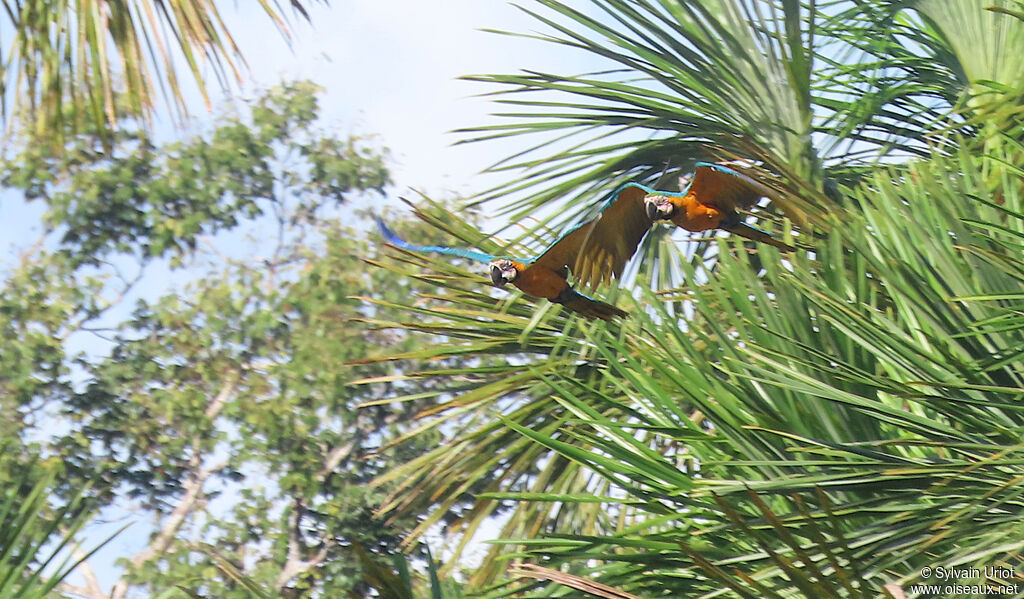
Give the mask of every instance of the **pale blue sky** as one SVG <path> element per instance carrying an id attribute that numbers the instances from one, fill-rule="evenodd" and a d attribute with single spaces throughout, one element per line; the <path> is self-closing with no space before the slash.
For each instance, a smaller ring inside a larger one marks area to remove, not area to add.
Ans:
<path id="1" fill-rule="evenodd" d="M 540 23 L 512 5 L 499 0 L 400 1 L 360 0 L 335 0 L 330 8 L 318 7 L 311 10 L 312 26 L 296 21 L 293 54 L 265 19 L 246 18 L 252 25 L 238 30 L 238 42 L 250 59 L 253 80 L 260 85 L 270 85 L 284 78 L 309 78 L 326 87 L 324 109 L 325 119 L 355 133 L 374 133 L 394 152 L 394 174 L 399 193 L 410 185 L 434 193 L 451 190 L 467 195 L 481 190 L 486 183 L 476 175 L 481 169 L 524 146 L 524 140 L 451 146 L 460 137 L 448 131 L 495 121 L 488 114 L 499 107 L 489 98 L 473 97 L 492 88 L 480 83 L 455 80 L 460 75 L 486 73 L 512 73 L 528 67 L 576 73 L 591 69 L 593 57 L 542 42 L 480 31 L 481 27 L 535 33 Z"/>

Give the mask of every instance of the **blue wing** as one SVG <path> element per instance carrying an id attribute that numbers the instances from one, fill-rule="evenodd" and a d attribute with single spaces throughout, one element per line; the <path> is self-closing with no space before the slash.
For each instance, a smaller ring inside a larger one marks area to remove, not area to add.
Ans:
<path id="1" fill-rule="evenodd" d="M 485 253 L 468 250 L 438 246 L 422 246 L 409 243 L 397 236 L 384 222 L 380 217 L 374 217 L 383 236 L 387 242 L 399 248 L 415 252 L 426 253 L 430 252 L 456 256 L 480 262 L 487 263 L 493 261 L 496 257 Z"/>

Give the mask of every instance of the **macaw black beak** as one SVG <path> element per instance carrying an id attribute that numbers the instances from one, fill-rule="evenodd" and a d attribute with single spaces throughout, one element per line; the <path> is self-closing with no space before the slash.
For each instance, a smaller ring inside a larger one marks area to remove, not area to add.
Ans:
<path id="1" fill-rule="evenodd" d="M 518 278 L 519 272 L 513 262 L 508 260 L 500 260 L 490 264 L 490 276 L 493 285 L 497 287 L 503 287 L 508 284 L 513 282 Z"/>
<path id="2" fill-rule="evenodd" d="M 495 287 L 503 287 L 507 282 L 504 278 L 502 274 L 502 270 L 497 266 L 492 266 L 490 270 L 490 276 L 492 283 Z"/>
<path id="3" fill-rule="evenodd" d="M 649 219 L 653 221 L 671 218 L 675 211 L 675 206 L 666 198 L 662 196 L 651 196 L 644 199 L 645 203 L 645 210 Z"/>
<path id="4" fill-rule="evenodd" d="M 646 214 L 649 219 L 653 221 L 657 220 L 658 214 L 658 209 L 654 202 L 645 199 L 645 204 Z"/>

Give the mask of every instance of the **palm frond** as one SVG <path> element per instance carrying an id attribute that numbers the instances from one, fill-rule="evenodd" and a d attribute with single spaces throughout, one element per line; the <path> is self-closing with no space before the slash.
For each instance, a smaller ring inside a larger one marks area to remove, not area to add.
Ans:
<path id="1" fill-rule="evenodd" d="M 501 212 L 518 221 L 540 205 L 571 195 L 570 207 L 628 180 L 654 184 L 666 167 L 686 173 L 697 160 L 739 156 L 764 162 L 769 172 L 797 175 L 789 181 L 818 181 L 807 190 L 799 189 L 793 206 L 802 214 L 817 215 L 821 210 L 819 157 L 812 144 L 812 69 L 817 11 L 797 2 L 628 2 L 620 0 L 594 0 L 594 11 L 583 12 L 555 0 L 539 0 L 546 12 L 524 9 L 552 31 L 540 39 L 590 53 L 606 67 L 600 72 L 576 76 L 529 71 L 516 75 L 492 75 L 468 77 L 500 87 L 496 100 L 516 109 L 503 115 L 514 122 L 467 130 L 469 142 L 539 132 L 545 139 L 532 149 L 496 165 L 493 170 L 524 170 L 525 175 L 482 196 L 486 200 L 501 197 Z"/>
<path id="2" fill-rule="evenodd" d="M 501 303 L 504 316 L 487 316 L 488 295 L 451 272 L 452 293 L 418 309 L 424 321 L 382 324 L 424 329 L 458 341 L 430 352 L 485 351 L 507 356 L 508 367 L 413 374 L 449 378 L 451 397 L 425 426 L 456 426 L 453 441 L 389 476 L 404 481 L 384 511 L 444 507 L 479 481 L 491 481 L 462 521 L 478 523 L 501 501 L 517 500 L 513 516 L 491 558 L 521 552 L 553 564 L 600 560 L 600 582 L 636 595 L 658 587 L 684 595 L 721 592 L 724 575 L 740 596 L 854 596 L 910 581 L 938 555 L 952 564 L 1014 559 L 1020 543 L 1006 541 L 1005 528 L 1020 502 L 1021 453 L 1023 332 L 1007 315 L 1019 314 L 1024 197 L 1012 165 L 966 152 L 900 167 L 880 168 L 849 195 L 847 220 L 816 243 L 814 253 L 781 258 L 771 250 L 759 256 L 760 273 L 741 244 L 718 240 L 714 262 L 679 264 L 686 285 L 625 298 L 633 316 L 620 327 L 590 326 L 520 302 Z M 495 580 L 499 567 L 491 562 L 477 581 Z"/>
<path id="3" fill-rule="evenodd" d="M 0 499 L 0 599 L 44 599 L 85 560 L 124 529 L 117 531 L 88 551 L 82 550 L 74 539 L 93 515 L 84 489 L 79 489 L 52 504 L 59 468 L 52 465 L 42 468 L 42 476 L 32 482 L 32 468 L 27 468 L 23 478 L 9 482 Z"/>
<path id="4" fill-rule="evenodd" d="M 1007 50 L 1024 45 L 1024 22 L 1012 16 L 1011 1 L 970 0 L 953 4 L 940 1 L 864 0 L 846 8 L 823 26 L 823 33 L 853 51 L 840 51 L 828 60 L 828 106 L 834 112 L 827 121 L 835 130 L 834 143 L 870 142 L 924 157 L 937 148 L 951 153 L 962 140 L 1020 125 L 1019 107 L 1024 87 L 1020 74 L 1024 68 L 1018 52 Z"/>
<path id="5" fill-rule="evenodd" d="M 114 128 L 125 115 L 150 118 L 160 95 L 177 115 L 188 115 L 183 84 L 194 84 L 205 102 L 209 103 L 207 68 L 221 87 L 238 82 L 246 62 L 217 6 L 212 0 L 195 0 L 110 2 L 98 0 L 76 0 L 72 2 L 15 2 L 3 0 L 3 12 L 14 31 L 14 40 L 0 64 L 0 97 L 15 99 L 12 106 L 1 106 L 10 128 L 16 116 L 33 136 L 60 146 L 65 131 L 81 129 L 88 123 L 99 132 Z M 259 0 L 259 5 L 287 38 L 291 34 L 278 2 Z M 305 2 L 297 0 L 290 3 L 299 14 L 305 15 Z"/>

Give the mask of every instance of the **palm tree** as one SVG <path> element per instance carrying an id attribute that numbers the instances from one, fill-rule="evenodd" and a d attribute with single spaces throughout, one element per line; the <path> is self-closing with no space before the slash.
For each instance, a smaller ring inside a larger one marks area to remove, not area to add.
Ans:
<path id="1" fill-rule="evenodd" d="M 80 564 L 111 539 L 118 531 L 89 551 L 84 550 L 75 542 L 75 537 L 94 515 L 95 507 L 90 504 L 81 488 L 72 490 L 61 499 L 57 499 L 58 476 L 61 470 L 57 464 L 50 463 L 35 470 L 29 468 L 17 479 L 11 481 L 0 498 L 0 599 L 43 599 L 59 588 L 74 593 L 77 589 L 64 583 L 64 579 Z"/>
<path id="2" fill-rule="evenodd" d="M 805 250 L 784 258 L 775 250 L 717 237 L 690 244 L 659 229 L 647 237 L 634 275 L 610 295 L 633 310 L 623 325 L 584 322 L 548 304 L 491 294 L 474 275 L 444 262 L 414 258 L 386 265 L 400 276 L 420 276 L 424 267 L 451 291 L 396 326 L 449 336 L 451 343 L 416 355 L 505 355 L 507 365 L 408 374 L 437 378 L 451 398 L 422 425 L 455 431 L 448 443 L 385 477 L 402 483 L 381 512 L 420 511 L 426 515 L 413 539 L 444 518 L 455 501 L 472 491 L 476 507 L 452 520 L 465 543 L 498 505 L 515 506 L 475 583 L 501 581 L 510 554 L 642 596 L 856 597 L 928 595 L 909 585 L 943 583 L 922 573 L 926 567 L 962 568 L 962 585 L 1015 582 L 970 574 L 989 565 L 1020 569 L 1024 543 L 1021 399 L 1024 395 L 1024 260 L 1024 165 L 1021 100 L 1024 89 L 1024 14 L 1012 2 L 725 0 L 591 0 L 585 9 L 552 0 L 537 0 L 532 11 L 550 31 L 541 38 L 594 53 L 610 62 L 601 73 L 578 76 L 544 73 L 473 77 L 505 88 L 499 99 L 515 107 L 509 124 L 474 131 L 474 139 L 531 134 L 541 141 L 495 168 L 522 173 L 477 202 L 513 223 L 539 211 L 555 215 L 512 240 L 514 245 L 540 245 L 556 229 L 585 217 L 595 198 L 626 180 L 654 183 L 666 167 L 686 172 L 697 158 L 753 159 L 787 200 L 762 223 L 788 231 L 794 222 Z M 436 205 L 423 203 L 420 216 L 464 242 L 497 252 L 499 244 Z M 494 595 L 542 585 L 510 581 Z"/>
<path id="3" fill-rule="evenodd" d="M 3 0 L 1 5 L 14 39 L 6 40 L 0 62 L 0 94 L 3 98 L 2 110 L 5 117 L 16 115 L 31 133 L 49 135 L 59 141 L 66 126 L 80 127 L 88 121 L 101 131 L 115 126 L 123 113 L 150 118 L 161 92 L 174 110 L 186 113 L 182 85 L 186 76 L 192 79 L 204 99 L 208 102 L 206 79 L 210 75 L 223 84 L 239 79 L 244 60 L 214 0 Z M 291 35 L 278 2 L 259 0 L 261 7 L 285 36 Z M 309 1 L 291 0 L 292 9 L 305 17 Z M 210 67 L 209 75 L 203 73 L 202 67 Z"/>

